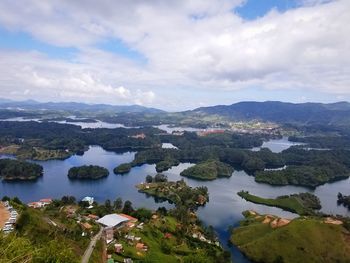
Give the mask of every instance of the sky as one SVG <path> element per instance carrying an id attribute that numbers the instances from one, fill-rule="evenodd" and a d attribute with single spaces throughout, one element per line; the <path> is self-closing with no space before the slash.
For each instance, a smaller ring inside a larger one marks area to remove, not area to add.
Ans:
<path id="1" fill-rule="evenodd" d="M 0 97 L 14 100 L 67 101 L 121 105 L 136 104 L 174 111 L 219 104 L 230 104 L 241 101 L 258 101 L 275 100 L 299 103 L 308 101 L 321 102 L 350 101 L 350 0 L 120 0 L 116 1 L 110 0 L 54 0 L 50 1 L 32 0 L 25 1 L 13 0 L 1 0 L 0 5 Z"/>

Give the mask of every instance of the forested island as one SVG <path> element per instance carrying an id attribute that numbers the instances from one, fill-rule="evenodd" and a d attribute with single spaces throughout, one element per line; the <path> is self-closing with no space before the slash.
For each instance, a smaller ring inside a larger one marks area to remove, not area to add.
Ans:
<path id="1" fill-rule="evenodd" d="M 10 159 L 0 159 L 0 177 L 4 180 L 9 180 L 7 181 L 16 180 L 34 180 L 43 175 L 43 167 L 40 165 L 23 161 L 21 161 Z"/>
<path id="2" fill-rule="evenodd" d="M 201 187 L 191 188 L 182 180 L 174 182 L 167 181 L 166 177 L 157 175 L 152 179 L 148 177 L 146 182 L 141 184 L 137 185 L 137 189 L 141 192 L 157 198 L 169 201 L 175 204 L 178 208 L 182 206 L 191 209 L 195 209 L 200 206 L 203 206 L 209 199 L 208 189 L 205 187 Z"/>
<path id="3" fill-rule="evenodd" d="M 114 171 L 115 174 L 125 174 L 129 172 L 130 172 L 130 171 L 132 168 L 131 164 L 127 163 L 123 163 L 123 164 L 118 165 L 120 166 L 115 167 L 113 171 Z"/>
<path id="4" fill-rule="evenodd" d="M 310 193 L 303 193 L 288 195 L 280 196 L 274 199 L 267 198 L 263 198 L 258 196 L 253 195 L 246 191 L 241 191 L 237 193 L 240 197 L 246 200 L 254 203 L 281 208 L 281 209 L 302 215 L 314 215 L 316 210 L 321 210 L 321 205 L 320 201 L 318 197 Z"/>
<path id="5" fill-rule="evenodd" d="M 348 208 L 349 210 L 350 208 L 350 195 L 343 195 L 342 193 L 338 193 L 337 198 L 337 203 L 342 205 Z"/>
<path id="6" fill-rule="evenodd" d="M 242 252 L 245 255 L 254 262 L 276 263 L 277 262 L 291 263 L 298 262 L 348 262 L 350 255 L 350 246 L 348 242 L 349 234 L 348 225 L 344 224 L 343 221 L 334 218 L 310 217 L 302 217 L 291 220 L 277 217 L 272 215 L 261 215 L 253 211 L 244 211 L 245 220 L 241 221 L 240 226 L 232 230 L 231 242 L 237 246 Z"/>
<path id="7" fill-rule="evenodd" d="M 105 168 L 100 166 L 94 165 L 85 165 L 83 166 L 70 168 L 68 172 L 68 177 L 71 179 L 98 179 L 109 176 L 109 171 Z"/>
<path id="8" fill-rule="evenodd" d="M 179 174 L 186 177 L 189 177 L 202 180 L 213 180 L 218 178 L 219 177 L 229 177 L 231 176 L 233 172 L 233 168 L 230 166 L 217 160 L 207 160 L 207 161 L 199 163 L 193 166 L 186 169 Z"/>

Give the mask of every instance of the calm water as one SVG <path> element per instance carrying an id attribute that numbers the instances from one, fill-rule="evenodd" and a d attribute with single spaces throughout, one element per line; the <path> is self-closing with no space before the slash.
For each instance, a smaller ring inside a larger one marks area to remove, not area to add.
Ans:
<path id="1" fill-rule="evenodd" d="M 262 148 L 269 148 L 272 152 L 276 152 L 277 153 L 287 149 L 292 146 L 303 145 L 304 145 L 304 143 L 292 142 L 288 141 L 288 137 L 284 137 L 280 139 L 271 140 L 264 142 L 262 146 L 260 147 L 255 147 L 251 149 L 254 151 L 258 151 Z"/>
<path id="2" fill-rule="evenodd" d="M 133 168 L 127 175 L 113 175 L 113 168 L 119 164 L 133 160 L 135 153 L 131 152 L 120 154 L 106 151 L 98 146 L 93 146 L 82 156 L 73 156 L 65 160 L 57 160 L 42 162 L 36 162 L 44 166 L 44 176 L 34 182 L 0 182 L 0 195 L 17 196 L 25 202 L 29 202 L 48 197 L 59 198 L 65 195 L 74 195 L 77 199 L 81 199 L 85 196 L 93 196 L 99 202 L 103 202 L 107 199 L 113 200 L 117 197 L 121 197 L 125 200 L 130 200 L 135 207 L 146 207 L 154 209 L 160 206 L 172 207 L 166 202 L 159 204 L 155 203 L 153 198 L 148 198 L 143 194 L 137 192 L 135 185 L 144 181 L 147 174 L 155 175 L 155 165 L 145 165 Z M 254 177 L 248 175 L 242 171 L 235 171 L 231 178 L 223 178 L 208 182 L 198 181 L 187 178 L 183 179 L 192 187 L 206 185 L 209 190 L 210 200 L 208 204 L 198 210 L 198 215 L 205 224 L 214 226 L 219 236 L 221 242 L 225 247 L 229 238 L 229 234 L 227 230 L 230 225 L 236 225 L 243 217 L 241 213 L 245 210 L 252 209 L 262 213 L 268 213 L 290 218 L 297 216 L 277 208 L 268 207 L 247 202 L 240 198 L 236 193 L 241 190 L 247 190 L 253 194 L 271 198 L 282 195 L 308 191 L 314 193 L 321 199 L 323 212 L 346 215 L 350 216 L 349 210 L 336 204 L 338 192 L 348 193 L 350 186 L 350 179 L 320 186 L 314 191 L 306 188 L 293 186 L 275 187 L 265 184 L 259 184 L 254 181 Z M 107 167 L 111 174 L 105 179 L 86 181 L 72 181 L 67 178 L 67 171 L 74 166 L 79 166 L 86 164 L 94 164 Z M 180 172 L 193 164 L 183 163 L 165 172 L 170 180 L 181 180 Z M 230 247 L 235 262 L 245 263 L 249 261 L 234 247 Z M 280 151 L 276 145 L 284 148 L 287 141 L 281 144 L 279 139 L 277 145 L 272 142 L 268 145 L 274 145 L 273 151 Z"/>

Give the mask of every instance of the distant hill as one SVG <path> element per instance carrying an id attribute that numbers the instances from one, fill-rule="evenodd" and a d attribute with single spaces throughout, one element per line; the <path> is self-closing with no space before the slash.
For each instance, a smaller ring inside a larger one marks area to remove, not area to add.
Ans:
<path id="1" fill-rule="evenodd" d="M 280 123 L 320 124 L 336 124 L 340 125 L 345 124 L 350 124 L 350 103 L 346 102 L 340 102 L 327 104 L 317 103 L 302 103 L 298 104 L 272 101 L 267 101 L 265 102 L 241 102 L 230 105 L 221 105 L 209 107 L 202 107 L 186 112 L 186 114 L 193 115 L 217 115 L 225 117 L 229 119 L 238 121 L 257 120 L 268 121 Z"/>
<path id="2" fill-rule="evenodd" d="M 32 100 L 20 101 L 13 101 L 0 99 L 0 109 L 14 109 L 33 110 L 37 110 L 72 111 L 100 112 L 112 112 L 117 113 L 121 112 L 136 113 L 160 113 L 164 111 L 154 108 L 150 108 L 138 105 L 118 105 L 96 104 L 91 104 L 72 102 L 49 102 L 43 103 Z"/>

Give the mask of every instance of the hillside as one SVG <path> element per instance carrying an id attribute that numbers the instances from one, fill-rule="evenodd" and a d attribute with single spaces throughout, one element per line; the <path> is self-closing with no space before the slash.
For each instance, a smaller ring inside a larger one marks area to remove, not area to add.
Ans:
<path id="1" fill-rule="evenodd" d="M 249 102 L 241 102 L 230 105 L 220 105 L 209 107 L 201 107 L 187 112 L 188 115 L 216 115 L 225 117 L 231 120 L 240 121 L 255 120 L 269 121 L 279 123 L 312 124 L 334 124 L 338 125 L 345 124 L 350 124 L 350 103 L 346 102 L 341 102 L 328 104 L 316 103 L 302 103 L 298 104 L 281 102 L 276 101 L 256 102 L 251 101 Z"/>
<path id="2" fill-rule="evenodd" d="M 325 220 L 322 218 L 311 218 L 307 217 L 291 220 L 283 219 L 269 215 L 260 215 L 252 211 L 245 213 L 246 219 L 242 222 L 240 227 L 234 229 L 231 238 L 231 242 L 235 244 L 248 258 L 255 262 L 262 262 L 266 263 L 281 262 L 287 263 L 302 262 L 316 263 L 323 262 L 349 262 L 350 254 L 349 233 L 343 226 L 338 224 L 341 221 L 333 220 Z"/>

